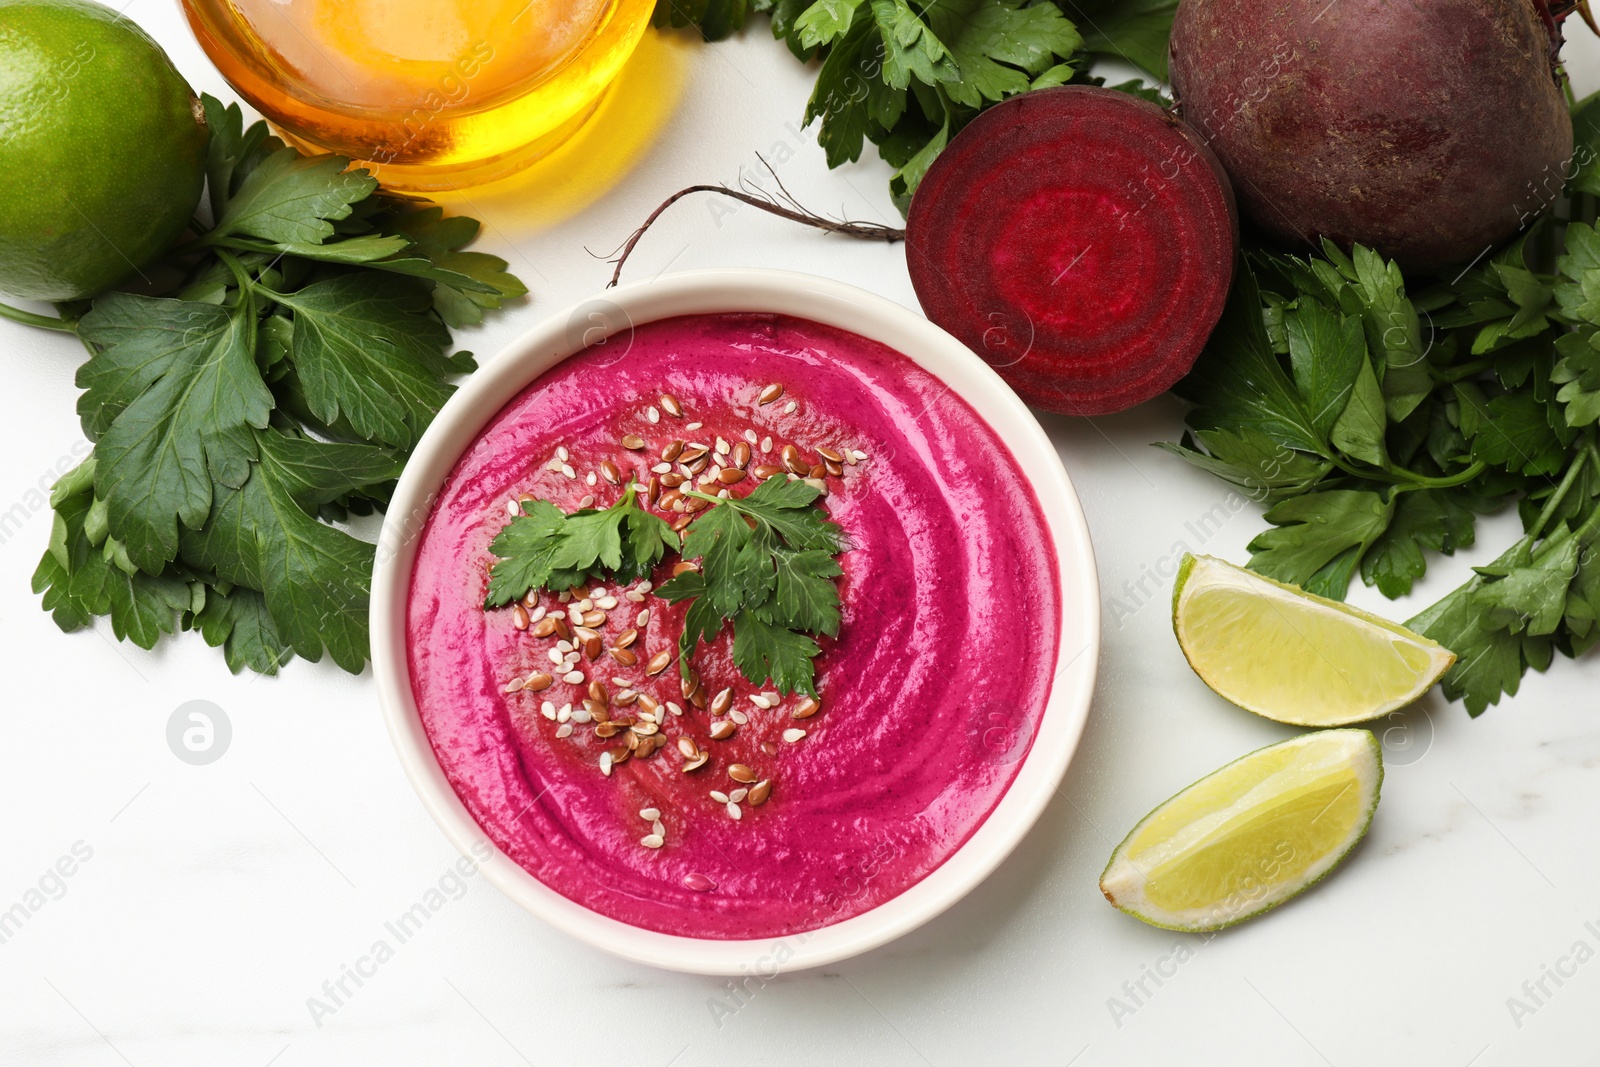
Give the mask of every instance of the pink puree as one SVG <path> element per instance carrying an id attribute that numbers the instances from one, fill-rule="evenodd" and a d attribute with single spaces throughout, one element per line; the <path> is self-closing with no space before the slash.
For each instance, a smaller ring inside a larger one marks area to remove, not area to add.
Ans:
<path id="1" fill-rule="evenodd" d="M 407 609 L 411 675 L 416 701 L 438 758 L 457 793 L 494 843 L 548 887 L 601 914 L 651 930 L 714 939 L 769 938 L 816 928 L 862 913 L 907 890 L 946 860 L 996 807 L 1031 743 L 1052 684 L 1058 639 L 1060 593 L 1046 527 L 1034 496 L 995 433 L 960 399 L 898 352 L 842 330 L 788 317 L 711 315 L 660 321 L 566 361 L 534 383 L 498 414 L 452 472 L 423 533 Z M 483 612 L 489 542 L 507 521 L 506 502 L 527 491 L 573 511 L 588 492 L 609 506 L 621 490 L 582 481 L 604 458 L 650 464 L 671 439 L 739 441 L 750 426 L 781 444 L 860 449 L 870 458 L 829 481 L 828 510 L 854 543 L 843 559 L 843 629 L 817 660 L 823 711 L 800 724 L 789 717 L 798 697 L 762 712 L 729 659 L 727 636 L 695 658 L 709 694 L 730 684 L 750 720 L 730 741 L 710 741 L 708 713 L 686 706 L 674 667 L 648 680 L 641 667 L 649 656 L 676 643 L 682 611 L 654 598 L 613 610 L 607 643 L 646 605 L 652 609 L 635 668 L 583 661 L 589 677 L 630 679 L 661 699 L 685 704 L 682 718 L 667 717 L 667 736 L 688 735 L 713 754 L 710 764 L 686 774 L 675 745 L 602 776 L 592 725 L 562 740 L 538 709 L 544 699 L 581 706 L 582 687 L 559 681 L 545 693 L 502 693 L 508 679 L 550 668 L 551 642 L 514 629 L 511 609 Z M 734 821 L 707 792 L 736 790 L 725 769 L 739 761 L 774 781 L 771 799 Z M 681 399 L 686 417 L 649 423 L 645 411 L 666 390 Z M 647 806 L 662 810 L 666 847 L 642 848 Z M 544 467 L 562 444 L 570 449 L 578 481 Z M 756 394 L 771 381 L 787 386 L 782 400 L 759 407 Z M 626 453 L 614 443 L 630 432 L 651 442 L 645 453 Z M 781 741 L 783 729 L 799 724 L 810 732 L 799 744 Z"/>

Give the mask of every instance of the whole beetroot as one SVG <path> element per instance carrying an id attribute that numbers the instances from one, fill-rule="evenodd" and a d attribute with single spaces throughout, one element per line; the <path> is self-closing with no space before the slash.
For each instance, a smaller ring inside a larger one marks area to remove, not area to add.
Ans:
<path id="1" fill-rule="evenodd" d="M 1571 121 L 1552 66 L 1560 34 L 1544 0 L 1181 0 L 1171 35 L 1171 75 L 1185 119 L 1201 131 L 1230 174 L 1241 206 L 1256 224 L 1285 242 L 1310 243 L 1322 238 L 1367 244 L 1410 269 L 1434 269 L 1465 263 L 1514 233 L 1560 191 L 1573 148 Z"/>

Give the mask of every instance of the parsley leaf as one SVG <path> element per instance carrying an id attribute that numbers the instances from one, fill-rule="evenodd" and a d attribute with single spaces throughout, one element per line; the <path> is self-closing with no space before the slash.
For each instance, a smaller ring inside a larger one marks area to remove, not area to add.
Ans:
<path id="1" fill-rule="evenodd" d="M 1250 568 L 1272 578 L 1297 584 L 1321 595 L 1341 600 L 1361 554 L 1387 529 L 1394 505 L 1375 492 L 1362 490 L 1329 490 L 1290 498 L 1274 506 L 1264 517 L 1275 527 L 1260 534 L 1250 544 Z M 1340 563 L 1329 571 L 1329 564 Z M 1351 559 L 1350 550 L 1358 554 Z"/>
<path id="2" fill-rule="evenodd" d="M 342 415 L 361 438 L 404 448 L 412 447 L 452 390 L 441 378 L 438 355 L 449 342 L 448 329 L 430 313 L 431 296 L 427 285 L 416 280 L 370 273 L 338 275 L 288 294 L 271 293 L 273 299 L 293 313 L 291 355 L 310 410 L 326 424 L 334 424 Z"/>
<path id="3" fill-rule="evenodd" d="M 154 574 L 177 555 L 179 525 L 200 528 L 210 510 L 214 482 L 235 488 L 245 480 L 251 453 L 235 430 L 265 427 L 274 402 L 255 365 L 256 324 L 252 302 L 243 298 L 230 309 L 206 303 L 112 293 L 99 299 L 79 324 L 79 334 L 86 342 L 107 346 L 80 368 L 77 381 L 85 390 L 78 407 L 87 433 L 98 439 L 97 492 L 108 504 L 111 522 L 135 563 Z"/>
<path id="4" fill-rule="evenodd" d="M 568 515 L 547 500 L 523 501 L 520 515 L 513 517 L 490 544 L 490 552 L 498 558 L 491 568 L 485 608 L 501 607 L 524 597 L 531 589 L 566 589 L 592 578 L 624 582 L 647 576 L 668 551 L 679 548 L 678 536 L 667 522 L 637 506 L 637 484 L 630 484 L 616 503 L 605 509 L 586 508 Z"/>
<path id="5" fill-rule="evenodd" d="M 320 244 L 336 232 L 332 223 L 350 216 L 353 204 L 373 194 L 378 182 L 363 169 L 347 170 L 350 161 L 344 157 L 328 155 L 306 156 L 287 146 L 271 154 L 245 177 L 204 239 L 208 244 L 233 235 L 246 235 L 272 241 Z"/>
<path id="6" fill-rule="evenodd" d="M 816 642 L 801 632 L 773 622 L 752 611 L 742 611 L 734 619 L 732 656 L 735 664 L 746 677 L 760 684 L 768 680 L 780 693 L 802 693 L 817 696 L 812 660 L 821 652 Z"/>

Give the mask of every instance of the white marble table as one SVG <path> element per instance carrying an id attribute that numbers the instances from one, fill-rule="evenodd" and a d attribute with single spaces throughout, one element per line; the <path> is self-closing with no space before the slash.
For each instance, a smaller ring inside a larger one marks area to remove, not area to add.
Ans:
<path id="1" fill-rule="evenodd" d="M 1134 1064 L 1320 1065 L 1592 1063 L 1600 983 L 1600 851 L 1592 845 L 1600 809 L 1600 665 L 1563 661 L 1476 722 L 1434 697 L 1395 726 L 1383 802 L 1366 843 L 1330 882 L 1273 915 L 1211 939 L 1152 930 L 1108 908 L 1095 883 L 1113 842 L 1156 801 L 1227 760 L 1292 732 L 1226 706 L 1190 674 L 1169 633 L 1165 581 L 1137 584 L 1179 544 L 1237 559 L 1260 523 L 1256 506 L 1228 507 L 1225 486 L 1146 446 L 1177 431 L 1181 407 L 1171 400 L 1095 422 L 1046 419 L 1094 528 L 1107 615 L 1097 701 L 1064 788 L 1015 856 L 973 895 L 918 932 L 860 959 L 731 991 L 723 981 L 663 973 L 611 959 L 526 916 L 480 879 L 470 881 L 329 1014 L 307 1008 L 385 933 L 385 924 L 435 889 L 457 858 L 404 781 L 379 719 L 372 680 L 298 661 L 278 680 L 229 676 L 217 652 L 186 639 L 148 655 L 101 632 L 61 636 L 27 588 L 51 524 L 40 491 L 80 448 L 72 374 L 82 355 L 72 340 L 0 322 L 0 353 L 9 385 L 0 395 L 0 636 L 7 686 L 0 760 L 0 911 L 26 901 L 29 920 L 0 944 L 0 1062 L 10 1065 L 592 1064 Z M 584 251 L 608 252 L 668 193 L 690 182 L 733 181 L 763 153 L 805 203 L 866 218 L 892 218 L 881 163 L 828 173 L 812 136 L 797 125 L 811 77 L 761 30 L 713 49 L 653 38 L 635 69 L 645 87 L 594 155 L 638 161 L 610 188 L 566 161 L 546 171 L 541 193 L 486 189 L 451 200 L 488 223 L 482 247 L 504 254 L 535 292 L 532 300 L 462 339 L 485 358 L 540 316 L 599 290 L 610 268 Z M 693 266 L 778 265 L 833 276 L 916 306 L 899 249 L 829 239 L 745 210 L 692 201 L 678 207 L 641 246 L 630 276 Z M 165 739 L 169 716 L 186 700 L 213 701 L 232 722 L 232 744 L 216 763 L 193 767 L 175 758 Z M 196 87 L 230 96 L 191 38 L 171 0 L 132 0 L 126 12 L 161 40 Z M 1483 522 L 1479 549 L 1437 565 L 1415 603 L 1386 609 L 1403 618 L 1509 540 L 1512 519 Z M 1582 90 L 1600 88 L 1600 46 L 1575 23 L 1569 55 Z M 1355 602 L 1384 609 L 1380 596 L 1362 588 Z"/>

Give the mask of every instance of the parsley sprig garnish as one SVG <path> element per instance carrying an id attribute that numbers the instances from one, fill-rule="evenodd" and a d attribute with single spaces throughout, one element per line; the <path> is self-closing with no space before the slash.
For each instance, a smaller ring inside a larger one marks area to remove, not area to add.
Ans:
<path id="1" fill-rule="evenodd" d="M 340 156 L 304 156 L 270 135 L 264 122 L 244 128 L 240 108 L 204 97 L 211 138 L 207 166 L 211 225 L 170 255 L 156 276 L 168 279 L 162 296 L 110 293 L 62 311 L 92 355 L 78 372 L 79 414 L 95 453 L 55 487 L 52 544 L 34 574 L 34 587 L 63 630 L 109 615 L 114 634 L 147 648 L 177 629 L 197 629 L 209 644 L 223 646 L 230 668 L 272 672 L 294 653 L 315 660 L 326 651 L 345 670 L 360 671 L 368 656 L 367 607 L 375 548 L 332 523 L 383 508 L 406 457 L 453 388 L 448 379 L 475 366 L 469 353 L 449 354 L 450 328 L 468 324 L 525 290 L 498 257 L 460 250 L 478 231 L 473 219 L 444 217 L 440 208 L 379 193 L 376 180 Z"/>
<path id="2" fill-rule="evenodd" d="M 488 609 L 512 603 L 535 589 L 565 590 L 591 581 L 629 582 L 647 576 L 668 552 L 679 549 L 679 537 L 665 521 L 637 505 L 638 483 L 630 483 L 616 503 L 605 509 L 587 508 L 568 514 L 546 500 L 522 501 L 520 515 L 513 517 L 490 545 L 490 552 L 499 559 L 492 565 L 485 605 Z"/>
<path id="3" fill-rule="evenodd" d="M 1307 258 L 1253 252 L 1206 353 L 1177 391 L 1196 403 L 1184 441 L 1163 446 L 1271 505 L 1264 517 L 1273 525 L 1250 543 L 1252 569 L 1341 600 L 1356 573 L 1391 598 L 1406 594 L 1426 570 L 1428 554 L 1472 545 L 1476 515 L 1516 502 L 1525 534 L 1501 556 L 1406 625 L 1449 647 L 1458 657 L 1443 686 L 1475 716 L 1517 689 L 1527 668 L 1545 670 L 1556 652 L 1575 657 L 1600 641 L 1600 233 L 1594 227 L 1600 171 L 1578 170 L 1565 202 L 1518 241 L 1458 277 L 1403 277 L 1397 267 L 1364 248 Z M 1600 153 L 1600 96 L 1578 107 L 1574 122 L 1594 153 Z"/>
<path id="4" fill-rule="evenodd" d="M 745 677 L 759 685 L 770 681 L 779 691 L 816 695 L 813 660 L 820 652 L 815 636 L 837 636 L 841 617 L 836 578 L 843 574 L 836 556 L 846 546 L 842 532 L 816 504 L 821 491 L 803 481 L 772 477 L 743 498 L 722 499 L 696 491 L 687 494 L 713 503 L 688 528 L 683 555 L 701 560 L 700 570 L 682 573 L 659 586 L 657 593 L 670 602 L 691 601 L 680 640 L 680 668 L 686 673 L 698 643 L 714 639 L 726 623 L 732 625 L 734 663 Z"/>
<path id="5" fill-rule="evenodd" d="M 816 504 L 821 491 L 806 483 L 773 476 L 744 497 L 724 499 L 692 489 L 684 494 L 712 504 L 687 527 L 681 555 L 701 562 L 698 570 L 687 570 L 660 585 L 655 592 L 671 603 L 690 601 L 679 643 L 680 670 L 687 676 L 699 642 L 713 640 L 726 624 L 733 626 L 733 661 L 742 674 L 757 685 L 771 682 L 779 691 L 816 694 L 813 660 L 820 652 L 815 636 L 837 636 L 841 617 L 836 579 L 843 573 L 836 555 L 846 547 L 842 532 Z M 491 543 L 492 564 L 485 607 L 493 608 L 512 603 L 534 590 L 564 590 L 592 581 L 628 582 L 646 576 L 671 551 L 679 551 L 679 537 L 665 521 L 637 505 L 638 485 L 631 483 L 612 507 L 565 513 L 549 501 L 527 500 Z"/>

